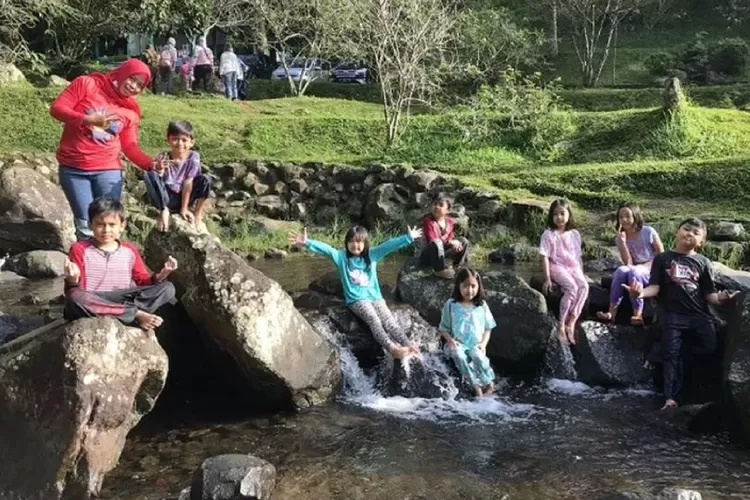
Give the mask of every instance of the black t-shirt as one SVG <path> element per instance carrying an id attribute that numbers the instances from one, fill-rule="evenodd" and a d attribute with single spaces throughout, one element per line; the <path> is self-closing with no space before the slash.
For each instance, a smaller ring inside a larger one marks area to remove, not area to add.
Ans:
<path id="1" fill-rule="evenodd" d="M 716 288 L 713 279 L 713 267 L 711 261 L 704 256 L 699 254 L 686 255 L 673 251 L 666 251 L 655 258 L 652 264 L 649 285 L 656 285 L 660 287 L 658 298 L 665 312 L 669 312 L 694 316 L 712 316 L 705 295 L 716 292 Z"/>

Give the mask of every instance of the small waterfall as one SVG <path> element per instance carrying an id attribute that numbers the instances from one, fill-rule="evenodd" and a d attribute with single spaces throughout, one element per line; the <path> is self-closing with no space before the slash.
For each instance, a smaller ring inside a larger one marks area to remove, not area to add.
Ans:
<path id="1" fill-rule="evenodd" d="M 476 399 L 470 399 L 468 392 L 462 393 L 454 370 L 440 350 L 436 341 L 424 345 L 420 360 L 415 357 L 408 357 L 401 362 L 395 361 L 389 356 L 384 356 L 380 364 L 369 375 L 361 366 L 356 356 L 349 346 L 345 337 L 325 314 L 309 318 L 316 329 L 328 339 L 338 350 L 342 369 L 343 387 L 338 399 L 342 402 L 371 409 L 405 419 L 468 424 L 489 421 L 525 419 L 536 411 L 533 405 L 506 402 L 501 396 Z"/>
<path id="2" fill-rule="evenodd" d="M 575 366 L 575 361 L 570 346 L 562 345 L 554 332 L 550 337 L 548 347 L 546 351 L 544 363 L 544 374 L 549 377 L 560 379 L 575 380 L 578 378 Z"/>

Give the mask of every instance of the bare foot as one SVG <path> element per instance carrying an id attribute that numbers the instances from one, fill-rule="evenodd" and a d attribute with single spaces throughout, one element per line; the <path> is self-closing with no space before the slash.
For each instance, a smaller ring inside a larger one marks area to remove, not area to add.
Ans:
<path id="1" fill-rule="evenodd" d="M 142 330 L 146 331 L 151 330 L 158 327 L 163 323 L 163 319 L 156 315 L 149 313 L 145 311 L 140 310 L 136 312 L 135 319 L 136 322 Z"/>
<path id="2" fill-rule="evenodd" d="M 169 230 L 169 224 L 170 214 L 169 210 L 164 209 L 161 213 L 158 219 L 157 218 L 156 229 L 160 231 L 165 232 Z"/>
<path id="3" fill-rule="evenodd" d="M 632 316 L 630 321 L 632 325 L 637 326 L 641 326 L 645 323 L 641 315 L 635 315 L 633 316 Z"/>
<path id="4" fill-rule="evenodd" d="M 599 320 L 603 322 L 611 322 L 613 318 L 613 315 L 609 312 L 598 311 L 596 315 Z"/>
<path id="5" fill-rule="evenodd" d="M 575 345 L 576 344 L 575 333 L 575 322 L 571 322 L 573 323 L 566 325 L 566 330 L 567 338 L 571 345 Z"/>
<path id="6" fill-rule="evenodd" d="M 560 323 L 560 324 L 557 330 L 558 330 L 558 338 L 562 345 L 568 345 L 569 341 L 567 337 L 567 333 L 564 324 Z"/>
<path id="7" fill-rule="evenodd" d="M 678 405 L 676 401 L 672 399 L 667 399 L 664 405 L 661 409 L 662 410 L 672 409 L 678 407 Z"/>
<path id="8" fill-rule="evenodd" d="M 412 344 L 408 346 L 408 349 L 410 353 L 416 356 L 419 356 L 420 354 L 420 350 L 419 346 L 415 344 Z"/>
<path id="9" fill-rule="evenodd" d="M 402 359 L 407 356 L 410 352 L 409 348 L 393 344 L 388 350 L 395 359 Z"/>
<path id="10" fill-rule="evenodd" d="M 482 388 L 478 385 L 474 385 L 473 388 L 475 397 L 477 398 L 481 398 L 483 395 Z"/>
<path id="11" fill-rule="evenodd" d="M 493 382 L 491 382 L 485 387 L 484 391 L 484 395 L 487 396 L 493 394 L 495 387 Z"/>

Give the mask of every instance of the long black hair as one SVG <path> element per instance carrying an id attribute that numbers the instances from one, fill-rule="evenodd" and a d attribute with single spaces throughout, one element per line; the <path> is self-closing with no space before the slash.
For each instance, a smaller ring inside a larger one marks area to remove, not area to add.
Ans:
<path id="1" fill-rule="evenodd" d="M 633 215 L 634 225 L 637 231 L 641 231 L 644 225 L 644 221 L 642 213 L 638 205 L 630 203 L 620 205 L 616 213 L 616 218 L 615 225 L 616 229 L 620 228 L 619 214 L 622 209 L 629 209 Z"/>
<path id="2" fill-rule="evenodd" d="M 478 272 L 467 267 L 461 267 L 456 274 L 452 298 L 457 302 L 463 302 L 464 299 L 461 293 L 460 286 L 463 282 L 470 278 L 476 279 L 478 286 L 477 294 L 475 296 L 472 300 L 473 304 L 477 306 L 483 305 L 485 298 L 485 293 L 481 277 Z"/>
<path id="3" fill-rule="evenodd" d="M 547 223 L 547 227 L 550 229 L 556 229 L 554 222 L 554 213 L 557 208 L 563 208 L 567 211 L 569 215 L 569 219 L 564 228 L 565 232 L 575 228 L 573 214 L 570 203 L 567 199 L 562 198 L 558 198 L 553 201 L 550 205 L 548 212 Z"/>
<path id="4" fill-rule="evenodd" d="M 348 247 L 349 242 L 354 241 L 361 241 L 364 245 L 363 250 L 360 255 L 365 261 L 368 270 L 371 264 L 369 240 L 369 234 L 366 228 L 359 225 L 355 225 L 350 228 L 345 235 L 344 246 L 347 258 L 348 259 L 355 257 L 349 250 Z"/>

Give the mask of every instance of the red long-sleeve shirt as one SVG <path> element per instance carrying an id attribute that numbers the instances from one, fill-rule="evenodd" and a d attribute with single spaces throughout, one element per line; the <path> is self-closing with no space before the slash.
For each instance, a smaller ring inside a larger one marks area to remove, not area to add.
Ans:
<path id="1" fill-rule="evenodd" d="M 436 240 L 441 240 L 444 244 L 454 239 L 454 231 L 455 221 L 450 217 L 445 217 L 445 229 L 441 228 L 432 215 L 427 215 L 423 221 L 423 231 L 425 243 Z"/>
<path id="2" fill-rule="evenodd" d="M 56 157 L 59 164 L 90 171 L 122 168 L 120 157 L 121 152 L 139 167 L 145 170 L 150 168 L 153 159 L 138 146 L 138 125 L 141 117 L 136 110 L 124 106 L 110 95 L 112 91 L 101 87 L 111 84 L 104 79 L 99 79 L 89 76 L 79 76 L 55 99 L 50 109 L 51 116 L 63 123 L 64 127 Z M 106 129 L 83 124 L 85 115 L 99 113 L 116 116 L 116 120 L 112 121 Z"/>
<path id="3" fill-rule="evenodd" d="M 137 249 L 130 243 L 122 241 L 118 249 L 113 252 L 106 252 L 96 247 L 90 240 L 75 242 L 69 250 L 69 260 L 78 266 L 81 274 L 78 286 L 89 292 L 104 292 L 154 284 L 155 278 L 145 265 Z"/>

